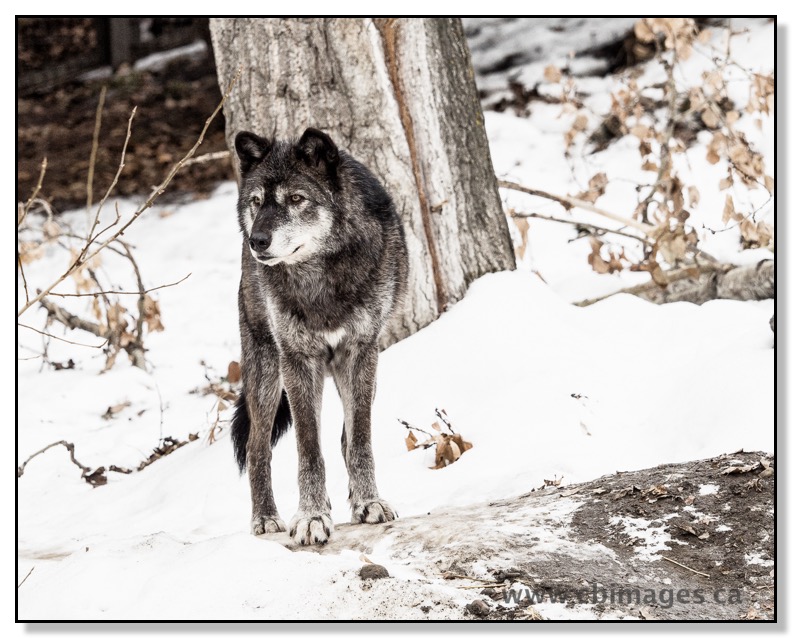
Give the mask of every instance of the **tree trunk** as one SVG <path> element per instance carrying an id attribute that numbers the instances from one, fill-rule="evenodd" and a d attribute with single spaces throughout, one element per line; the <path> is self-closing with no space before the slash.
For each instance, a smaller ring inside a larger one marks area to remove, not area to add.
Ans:
<path id="1" fill-rule="evenodd" d="M 212 19 L 210 25 L 220 84 L 225 87 L 241 64 L 242 75 L 225 107 L 227 141 L 233 150 L 233 137 L 241 129 L 278 137 L 298 137 L 307 126 L 320 127 L 379 176 L 392 196 L 404 223 L 410 257 L 410 276 L 407 303 L 383 336 L 383 347 L 392 344 L 434 321 L 447 307 L 463 297 L 470 282 L 486 273 L 515 267 L 514 255 L 499 196 L 467 47 L 459 19 Z"/>

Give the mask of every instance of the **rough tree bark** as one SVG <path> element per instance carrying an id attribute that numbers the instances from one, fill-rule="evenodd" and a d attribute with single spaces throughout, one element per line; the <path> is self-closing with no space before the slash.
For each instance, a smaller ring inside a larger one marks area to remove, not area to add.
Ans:
<path id="1" fill-rule="evenodd" d="M 298 136 L 308 125 L 326 130 L 340 145 L 371 168 L 383 181 L 393 197 L 404 222 L 410 256 L 410 281 L 407 303 L 383 337 L 383 347 L 402 339 L 437 318 L 447 307 L 462 298 L 470 282 L 486 273 L 515 267 L 514 254 L 499 197 L 469 55 L 460 19 L 382 19 L 212 19 L 210 25 L 220 84 L 225 86 L 241 64 L 242 77 L 225 106 L 227 140 L 233 149 L 233 136 L 242 129 L 279 137 Z"/>

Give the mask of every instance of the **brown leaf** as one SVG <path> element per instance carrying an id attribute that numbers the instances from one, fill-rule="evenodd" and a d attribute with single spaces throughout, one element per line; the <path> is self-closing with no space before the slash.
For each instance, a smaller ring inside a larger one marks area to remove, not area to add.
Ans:
<path id="1" fill-rule="evenodd" d="M 689 204 L 691 208 L 695 208 L 698 204 L 700 200 L 700 194 L 698 188 L 694 186 L 690 186 L 687 188 L 688 198 Z"/>
<path id="2" fill-rule="evenodd" d="M 544 70 L 544 77 L 547 82 L 553 83 L 557 83 L 561 81 L 562 77 L 561 71 L 554 65 L 548 65 Z"/>
<path id="3" fill-rule="evenodd" d="M 463 439 L 461 435 L 457 433 L 452 436 L 452 440 L 457 444 L 460 449 L 461 453 L 463 453 L 473 447 L 473 444 Z"/>
<path id="4" fill-rule="evenodd" d="M 108 420 L 115 417 L 115 415 L 119 413 L 123 410 L 131 405 L 131 401 L 124 401 L 124 402 L 108 407 L 106 411 L 102 416 L 103 419 Z"/>
<path id="5" fill-rule="evenodd" d="M 432 428 L 439 432 L 441 431 L 441 427 L 439 423 L 435 421 L 431 425 Z"/>
<path id="6" fill-rule="evenodd" d="M 159 303 L 147 294 L 143 298 L 143 307 L 144 321 L 149 332 L 154 332 L 163 331 L 164 329 L 161 319 Z"/>
<path id="7" fill-rule="evenodd" d="M 644 43 L 652 43 L 655 39 L 655 35 L 649 24 L 648 19 L 640 19 L 634 26 L 634 32 L 638 41 Z"/>
<path id="8" fill-rule="evenodd" d="M 701 114 L 701 120 L 707 128 L 718 128 L 720 125 L 720 120 L 717 113 L 711 108 L 707 107 Z"/>
<path id="9" fill-rule="evenodd" d="M 43 223 L 42 228 L 44 236 L 47 240 L 55 239 L 60 236 L 62 230 L 59 224 L 53 220 L 48 220 Z"/>
<path id="10" fill-rule="evenodd" d="M 240 382 L 241 378 L 241 369 L 240 364 L 236 361 L 231 361 L 228 366 L 227 379 L 230 383 L 235 384 Z"/>
<path id="11" fill-rule="evenodd" d="M 595 203 L 598 198 L 603 195 L 608 183 L 608 177 L 603 171 L 594 175 L 589 181 L 588 186 L 588 190 L 580 193 L 575 198 L 594 203 Z"/>
<path id="12" fill-rule="evenodd" d="M 519 232 L 522 242 L 520 246 L 516 249 L 516 253 L 519 259 L 523 259 L 527 247 L 529 223 L 526 217 L 513 216 L 513 220 Z"/>
<path id="13" fill-rule="evenodd" d="M 447 440 L 444 438 L 440 438 L 437 443 L 435 453 L 435 466 L 431 469 L 443 469 L 446 465 L 446 456 Z"/>
<path id="14" fill-rule="evenodd" d="M 643 163 L 641 167 L 642 170 L 650 172 L 658 172 L 659 168 L 656 163 L 648 159 L 646 159 Z"/>
<path id="15" fill-rule="evenodd" d="M 413 432 L 414 431 L 410 431 L 405 439 L 406 446 L 408 451 L 414 450 L 417 446 L 417 438 Z"/>
<path id="16" fill-rule="evenodd" d="M 735 212 L 732 195 L 726 195 L 722 218 L 723 224 L 728 223 L 732 219 L 740 219 L 743 217 L 741 215 L 738 217 Z"/>
<path id="17" fill-rule="evenodd" d="M 651 276 L 654 282 L 661 286 L 668 286 L 669 280 L 666 274 L 659 265 L 660 264 L 655 264 L 650 271 Z"/>

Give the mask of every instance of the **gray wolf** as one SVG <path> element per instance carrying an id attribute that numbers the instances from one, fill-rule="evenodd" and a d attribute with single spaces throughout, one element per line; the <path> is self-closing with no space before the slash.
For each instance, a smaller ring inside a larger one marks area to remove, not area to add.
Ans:
<path id="1" fill-rule="evenodd" d="M 298 453 L 299 507 L 289 526 L 289 534 L 300 544 L 327 543 L 333 529 L 325 483 L 325 466 L 320 446 L 320 407 L 325 375 L 332 375 L 345 411 L 341 447 L 349 478 L 349 500 L 354 524 L 391 521 L 397 515 L 377 491 L 371 443 L 371 408 L 375 392 L 379 335 L 404 296 L 408 264 L 403 228 L 390 196 L 372 172 L 336 145 L 326 133 L 309 127 L 297 141 L 270 140 L 250 132 L 239 132 L 234 140 L 241 176 L 237 213 L 243 237 L 241 278 L 238 297 L 241 340 L 242 390 L 232 422 L 231 435 L 240 471 L 248 470 L 252 500 L 252 534 L 286 531 L 274 502 L 270 465 L 273 445 L 294 420 Z"/>

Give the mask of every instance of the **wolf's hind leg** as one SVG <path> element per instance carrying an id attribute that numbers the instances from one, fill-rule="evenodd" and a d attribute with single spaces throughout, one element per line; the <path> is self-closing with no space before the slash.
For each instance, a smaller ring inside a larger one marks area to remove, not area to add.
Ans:
<path id="1" fill-rule="evenodd" d="M 273 343 L 269 349 L 258 344 L 252 352 L 248 352 L 242 361 L 243 379 L 247 408 L 250 420 L 250 433 L 247 445 L 247 465 L 251 490 L 252 506 L 251 531 L 254 535 L 286 531 L 286 527 L 277 510 L 272 489 L 271 463 L 272 451 L 272 432 L 276 413 L 281 400 L 282 389 L 278 364 L 278 356 Z"/>
<path id="2" fill-rule="evenodd" d="M 371 408 L 375 391 L 378 350 L 376 343 L 368 344 L 348 343 L 335 352 L 331 370 L 344 407 L 344 431 L 342 437 L 342 449 L 349 476 L 349 496 L 353 523 L 377 523 L 395 520 L 397 514 L 388 503 L 380 498 L 377 490 L 371 441 Z"/>

